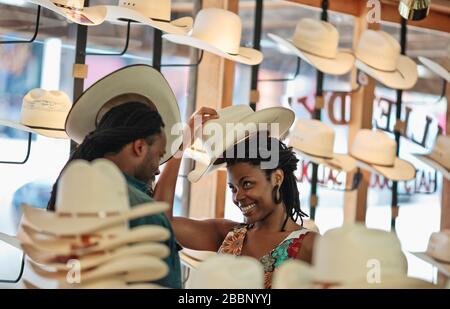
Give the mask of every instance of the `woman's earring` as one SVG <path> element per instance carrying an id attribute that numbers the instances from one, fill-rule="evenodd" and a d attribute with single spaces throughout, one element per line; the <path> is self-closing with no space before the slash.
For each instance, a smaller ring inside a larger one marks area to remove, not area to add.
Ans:
<path id="1" fill-rule="evenodd" d="M 279 185 L 276 185 L 273 189 L 272 194 L 273 202 L 274 200 L 275 204 L 280 204 L 282 202 L 282 198 Z"/>

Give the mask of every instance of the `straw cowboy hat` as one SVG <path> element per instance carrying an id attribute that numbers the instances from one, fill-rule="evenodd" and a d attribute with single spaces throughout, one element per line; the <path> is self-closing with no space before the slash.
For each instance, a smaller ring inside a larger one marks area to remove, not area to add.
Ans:
<path id="1" fill-rule="evenodd" d="M 191 17 L 183 17 L 175 20 L 171 20 L 171 0 L 129 0 L 125 1 L 119 0 L 118 6 L 106 6 L 107 10 L 106 20 L 113 22 L 120 22 L 129 21 L 136 22 L 156 28 L 168 33 L 184 34 L 189 32 L 192 28 L 193 20 Z"/>
<path id="2" fill-rule="evenodd" d="M 210 251 L 206 251 L 194 250 L 186 248 L 182 248 L 184 249 L 179 252 L 181 263 L 183 264 L 190 268 L 196 269 L 202 263 L 208 259 L 209 259 L 217 255 L 217 252 Z"/>
<path id="3" fill-rule="evenodd" d="M 415 154 L 414 156 L 418 159 L 425 163 L 436 170 L 442 173 L 443 177 L 450 180 L 450 136 L 438 135 L 435 143 L 431 153 L 426 154 L 422 155 Z"/>
<path id="4" fill-rule="evenodd" d="M 219 119 L 210 120 L 203 126 L 202 130 L 192 146 L 185 151 L 186 155 L 199 162 L 194 170 L 189 173 L 188 178 L 191 182 L 196 182 L 205 174 L 219 168 L 224 165 L 214 165 L 215 161 L 221 157 L 225 151 L 240 141 L 253 134 L 261 130 L 269 130 L 272 137 L 278 138 L 288 131 L 294 121 L 295 117 L 294 113 L 289 109 L 281 107 L 275 107 L 263 109 L 255 112 L 247 105 L 235 105 L 218 111 Z M 278 130 L 274 129 L 272 125 L 278 126 Z"/>
<path id="5" fill-rule="evenodd" d="M 48 137 L 67 139 L 68 137 L 64 130 L 64 126 L 67 116 L 72 105 L 70 99 L 64 92 L 58 91 L 48 91 L 40 88 L 36 88 L 28 92 L 23 99 L 21 111 L 21 118 L 19 123 L 7 120 L 0 120 L 0 126 L 7 126 L 16 129 L 41 135 Z"/>
<path id="6" fill-rule="evenodd" d="M 359 285 L 369 283 L 371 269 L 377 275 L 372 278 L 377 279 L 377 283 L 372 284 L 375 288 L 380 284 L 394 280 L 407 279 L 407 261 L 402 251 L 400 242 L 394 233 L 368 228 L 361 224 L 351 224 L 329 230 L 315 242 L 312 259 L 312 265 L 299 261 L 289 261 L 280 266 L 274 275 L 273 288 L 304 288 L 337 286 L 349 284 Z"/>
<path id="7" fill-rule="evenodd" d="M 226 254 L 220 254 L 207 260 L 199 266 L 195 273 L 192 274 L 192 283 L 191 288 L 198 289 L 262 289 L 264 286 L 264 272 L 262 264 L 257 260 L 253 258 L 245 256 L 234 256 Z"/>
<path id="8" fill-rule="evenodd" d="M 241 47 L 240 44 L 242 32 L 242 26 L 240 17 L 235 13 L 222 9 L 210 8 L 200 10 L 195 19 L 193 28 L 191 33 L 185 35 L 171 34 L 164 34 L 163 38 L 175 43 L 189 46 L 203 50 L 233 61 L 249 65 L 255 65 L 261 63 L 263 59 L 263 54 L 259 51 L 251 48 Z"/>
<path id="9" fill-rule="evenodd" d="M 59 181 L 56 203 L 56 212 L 50 212 L 24 205 L 23 210 L 24 224 L 34 231 L 57 236 L 73 236 L 91 233 L 102 229 L 119 225 L 128 226 L 128 221 L 140 217 L 163 212 L 168 206 L 163 203 L 147 203 L 131 208 L 129 204 L 127 187 L 125 178 L 115 164 L 105 159 L 98 159 L 90 163 L 80 160 L 72 161 L 64 170 Z"/>
<path id="10" fill-rule="evenodd" d="M 300 153 L 301 156 L 315 163 L 324 165 L 330 168 L 346 172 L 350 171 L 356 168 L 356 160 L 345 154 L 338 154 L 333 152 L 335 136 L 335 133 L 333 129 L 319 120 L 298 120 L 288 136 L 288 144 Z"/>
<path id="11" fill-rule="evenodd" d="M 105 19 L 107 11 L 105 6 L 84 7 L 85 0 L 29 0 L 27 1 L 43 7 L 49 9 L 75 23 L 87 26 L 95 26 L 101 24 Z"/>
<path id="12" fill-rule="evenodd" d="M 439 64 L 427 58 L 420 56 L 418 58 L 421 63 L 423 64 L 430 70 L 448 82 L 450 82 L 450 73 L 449 71 Z"/>
<path id="13" fill-rule="evenodd" d="M 413 252 L 414 255 L 427 262 L 437 267 L 439 271 L 440 271 L 448 277 L 450 278 L 450 230 L 448 229 L 438 232 L 432 233 L 430 237 L 426 252 Z"/>
<path id="14" fill-rule="evenodd" d="M 118 276 L 110 277 L 104 279 L 97 280 L 92 283 L 82 284 L 77 284 L 76 287 L 78 289 L 164 289 L 166 288 L 157 284 L 147 283 L 134 283 L 128 284 L 122 277 Z M 22 284 L 24 288 L 29 289 L 41 289 L 41 287 L 32 283 L 25 279 L 22 279 Z"/>
<path id="15" fill-rule="evenodd" d="M 372 30 L 367 30 L 362 33 L 355 53 L 356 57 L 356 67 L 386 86 L 395 89 L 410 89 L 415 85 L 418 79 L 417 67 L 414 61 L 408 57 L 401 54 L 401 49 L 399 44 L 392 36 L 385 32 Z"/>
<path id="16" fill-rule="evenodd" d="M 118 70 L 101 79 L 94 84 L 83 93 L 74 104 L 68 115 L 65 128 L 67 133 L 76 143 L 80 144 L 88 134 L 94 130 L 104 114 L 113 107 L 125 102 L 129 99 L 127 95 L 138 96 L 139 100 L 146 100 L 151 107 L 159 112 L 165 124 L 164 129 L 167 139 L 166 153 L 159 163 L 163 164 L 173 156 L 172 149 L 178 149 L 182 141 L 179 137 L 180 134 L 171 133 L 172 127 L 181 122 L 180 112 L 176 98 L 172 90 L 162 74 L 150 66 L 146 65 L 133 65 Z M 108 105 L 108 102 L 114 102 L 113 106 Z M 124 94 L 125 98 L 121 99 Z"/>
<path id="17" fill-rule="evenodd" d="M 292 39 L 286 39 L 271 33 L 267 34 L 273 41 L 286 48 L 292 54 L 304 60 L 321 72 L 334 75 L 341 75 L 350 71 L 354 64 L 355 58 L 350 50 L 346 50 L 338 49 L 339 39 L 339 34 L 336 28 L 330 23 L 309 18 L 304 18 L 299 21 L 297 25 Z"/>
<path id="18" fill-rule="evenodd" d="M 378 131 L 373 131 L 366 129 L 362 129 L 357 132 L 352 146 L 351 147 L 350 154 L 356 161 L 357 166 L 376 174 L 380 174 L 386 178 L 396 181 L 405 181 L 413 179 L 415 176 L 415 169 L 412 164 L 405 160 L 399 159 L 396 155 L 396 144 L 395 140 L 389 138 L 384 132 Z"/>

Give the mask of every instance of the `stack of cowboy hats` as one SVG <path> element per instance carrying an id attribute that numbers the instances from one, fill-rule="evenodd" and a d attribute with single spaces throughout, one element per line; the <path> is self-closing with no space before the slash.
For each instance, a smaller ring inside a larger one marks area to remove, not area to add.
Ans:
<path id="1" fill-rule="evenodd" d="M 413 254 L 423 260 L 437 267 L 437 269 L 450 279 L 450 230 L 447 229 L 442 231 L 433 233 L 431 234 L 427 248 L 425 252 L 417 252 Z"/>
<path id="2" fill-rule="evenodd" d="M 161 241 L 167 240 L 170 235 L 168 230 L 160 226 L 147 225 L 129 229 L 129 220 L 164 212 L 168 206 L 163 203 L 147 203 L 130 208 L 126 180 L 118 168 L 111 162 L 105 159 L 99 159 L 91 163 L 80 160 L 73 161 L 64 170 L 58 184 L 56 207 L 56 212 L 50 212 L 23 205 L 23 216 L 17 239 L 3 234 L 0 238 L 23 250 L 29 258 L 29 267 L 39 279 L 36 284 L 29 280 L 32 284 L 37 286 L 41 283 L 52 284 L 59 288 L 125 288 L 130 284 L 155 281 L 164 277 L 168 272 L 168 267 L 162 259 L 168 256 L 169 250 Z M 150 289 L 156 285 L 148 285 Z"/>

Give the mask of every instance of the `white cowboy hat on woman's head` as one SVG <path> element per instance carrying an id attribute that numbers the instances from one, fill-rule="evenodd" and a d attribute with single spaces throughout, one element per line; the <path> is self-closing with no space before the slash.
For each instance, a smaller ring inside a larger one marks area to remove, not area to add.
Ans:
<path id="1" fill-rule="evenodd" d="M 450 278 L 450 230 L 448 229 L 438 232 L 432 233 L 430 237 L 426 252 L 411 252 L 416 256 L 425 261 L 437 267 L 439 271 L 440 271 L 448 277 Z"/>
<path id="2" fill-rule="evenodd" d="M 415 157 L 441 173 L 442 173 L 443 177 L 450 180 L 450 136 L 437 135 L 436 141 L 432 150 L 429 154 L 421 155 L 416 154 Z"/>
<path id="3" fill-rule="evenodd" d="M 322 164 L 330 168 L 347 172 L 356 168 L 356 164 L 355 159 L 345 154 L 338 154 L 333 151 L 334 147 L 335 133 L 333 129 L 319 120 L 298 120 L 288 136 L 288 145 L 291 146 L 301 154 L 305 158 L 318 164 Z"/>
<path id="4" fill-rule="evenodd" d="M 223 9 L 213 8 L 208 8 L 202 10 L 197 14 L 192 31 L 186 35 L 169 34 L 163 35 L 163 38 L 175 43 L 186 45 L 203 50 L 233 61 L 249 65 L 255 65 L 260 63 L 263 59 L 263 54 L 259 51 L 251 48 L 241 47 L 240 44 L 242 32 L 242 25 L 240 17 L 234 13 Z"/>
<path id="5" fill-rule="evenodd" d="M 19 123 L 7 120 L 0 120 L 0 126 L 7 126 L 16 129 L 41 135 L 53 138 L 69 138 L 65 132 L 64 127 L 67 116 L 72 105 L 69 97 L 64 92 L 58 91 L 49 91 L 39 88 L 37 88 L 30 91 L 24 96 L 21 111 L 21 118 Z"/>
<path id="6" fill-rule="evenodd" d="M 362 129 L 357 132 L 352 146 L 351 147 L 350 154 L 356 161 L 357 166 L 373 173 L 381 175 L 388 179 L 396 181 L 406 181 L 414 178 L 416 172 L 414 166 L 406 160 L 401 159 L 396 156 L 396 142 L 387 136 L 384 132 L 378 131 L 373 131 L 366 129 Z"/>
<path id="7" fill-rule="evenodd" d="M 401 54 L 401 49 L 399 44 L 392 36 L 385 32 L 372 30 L 367 30 L 362 33 L 355 53 L 356 57 L 356 67 L 386 86 L 395 89 L 410 89 L 415 85 L 418 79 L 417 65 L 413 60 L 408 57 Z"/>
<path id="8" fill-rule="evenodd" d="M 427 58 L 420 56 L 418 58 L 421 63 L 423 64 L 430 70 L 448 82 L 450 82 L 450 72 L 445 68 L 439 64 Z"/>
<path id="9" fill-rule="evenodd" d="M 304 18 L 299 21 L 297 25 L 292 39 L 285 39 L 269 32 L 268 36 L 278 44 L 288 49 L 290 53 L 299 57 L 307 62 L 318 70 L 326 74 L 339 75 L 345 74 L 351 70 L 354 64 L 355 58 L 351 51 L 338 49 L 339 41 L 339 34 L 337 30 L 331 23 L 309 18 Z"/>
<path id="10" fill-rule="evenodd" d="M 104 22 L 106 15 L 107 10 L 105 6 L 99 6 L 85 7 L 85 0 L 28 0 L 28 2 L 41 6 L 53 11 L 58 14 L 66 18 L 70 21 L 79 24 L 87 26 L 95 26 L 100 24 Z"/>
<path id="11" fill-rule="evenodd" d="M 191 17 L 183 17 L 175 20 L 171 20 L 171 4 L 172 0 L 118 0 L 118 6 L 106 6 L 107 10 L 106 20 L 113 22 L 123 22 L 129 21 L 141 23 L 161 30 L 168 33 L 179 34 L 184 34 L 189 32 L 192 28 L 193 20 Z"/>
<path id="12" fill-rule="evenodd" d="M 82 94 L 74 104 L 68 115 L 66 123 L 66 132 L 76 143 L 80 144 L 88 134 L 94 130 L 101 119 L 105 112 L 113 107 L 129 101 L 137 101 L 148 104 L 152 108 L 158 111 L 165 125 L 164 130 L 167 138 L 166 153 L 159 163 L 162 164 L 171 158 L 173 154 L 171 149 L 178 149 L 182 141 L 179 137 L 180 133 L 172 133 L 172 127 L 181 122 L 181 118 L 177 100 L 172 90 L 163 75 L 155 69 L 147 65 L 132 65 L 118 70 L 106 76 L 95 83 Z"/>
<path id="13" fill-rule="evenodd" d="M 225 151 L 240 141 L 253 134 L 261 130 L 268 131 L 272 137 L 278 138 L 288 131 L 295 119 L 294 113 L 289 109 L 281 107 L 275 107 L 263 109 L 255 112 L 247 105 L 235 105 L 218 111 L 219 119 L 210 120 L 203 126 L 202 130 L 192 146 L 186 150 L 186 155 L 202 164 L 189 173 L 188 178 L 191 182 L 197 182 L 203 175 L 221 167 L 223 165 L 213 165 L 219 159 Z M 278 126 L 274 130 L 273 126 Z"/>

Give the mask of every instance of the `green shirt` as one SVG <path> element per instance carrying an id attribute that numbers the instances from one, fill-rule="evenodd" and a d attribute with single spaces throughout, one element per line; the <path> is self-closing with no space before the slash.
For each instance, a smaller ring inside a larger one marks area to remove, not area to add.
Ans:
<path id="1" fill-rule="evenodd" d="M 143 217 L 130 221 L 130 226 L 131 228 L 144 225 L 159 225 L 168 229 L 171 235 L 169 239 L 164 242 L 168 247 L 170 251 L 170 255 L 166 258 L 164 260 L 167 264 L 169 268 L 169 272 L 167 276 L 155 282 L 156 283 L 169 288 L 181 288 L 181 269 L 177 243 L 172 227 L 168 219 L 164 213 Z M 129 198 L 131 207 L 144 203 L 147 203 L 153 201 L 149 194 L 148 188 L 146 184 L 132 177 L 125 175 L 128 184 Z"/>

